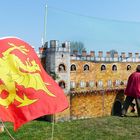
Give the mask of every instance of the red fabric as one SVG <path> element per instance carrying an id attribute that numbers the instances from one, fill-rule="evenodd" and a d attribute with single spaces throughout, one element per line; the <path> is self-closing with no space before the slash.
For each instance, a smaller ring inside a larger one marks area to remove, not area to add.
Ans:
<path id="1" fill-rule="evenodd" d="M 50 114 L 54 114 L 58 112 L 60 112 L 67 108 L 68 108 L 68 102 L 66 96 L 65 96 L 63 91 L 58 85 L 46 72 L 41 65 L 40 61 L 35 52 L 33 48 L 28 44 L 20 39 L 16 38 L 12 37 L 14 38 L 6 38 L 0 39 L 0 118 L 4 121 L 14 122 L 14 130 L 18 129 L 20 126 L 32 120 L 44 115 Z M 4 52 L 10 48 L 11 47 L 9 43 L 13 44 L 19 47 L 23 46 L 28 50 L 27 55 L 26 55 L 17 49 L 15 49 L 8 54 L 9 56 L 10 61 L 5 57 L 4 56 Z M 40 70 L 32 71 L 28 71 L 23 68 L 22 67 L 18 62 L 16 59 L 20 60 L 25 66 L 28 65 L 28 67 L 32 67 L 34 65 L 30 62 L 33 61 L 39 66 Z M 6 99 L 10 95 L 14 93 L 14 91 L 16 91 L 16 95 L 14 99 L 7 107 L 3 105 L 2 104 L 3 100 Z M 29 105 L 24 105 L 20 107 L 21 103 L 25 98 L 24 96 L 31 100 L 36 100 L 35 102 Z M 47 92 L 39 88 L 41 84 L 41 79 L 45 85 L 41 85 L 43 88 L 47 88 L 54 96 L 50 96 Z M 40 77 L 40 80 L 34 78 L 36 74 Z M 14 85 L 13 87 L 8 85 L 10 83 Z M 18 69 L 19 73 L 16 73 L 16 69 Z M 10 79 L 6 80 L 6 75 Z M 8 66 L 5 66 L 5 61 Z M 11 87 L 9 92 L 8 87 Z M 2 88 L 3 84 L 5 89 Z M 15 59 L 15 56 L 19 58 Z M 14 74 L 15 74 L 17 78 L 15 78 Z M 25 84 L 25 81 L 29 81 L 27 82 Z M 15 67 L 18 66 L 19 68 Z M 17 98 L 19 97 L 20 99 Z"/>
<path id="2" fill-rule="evenodd" d="M 139 98 L 140 96 L 140 72 L 135 72 L 133 73 L 129 76 L 127 86 L 125 90 L 125 94 L 128 96 L 131 96 L 137 98 L 135 97 Z"/>

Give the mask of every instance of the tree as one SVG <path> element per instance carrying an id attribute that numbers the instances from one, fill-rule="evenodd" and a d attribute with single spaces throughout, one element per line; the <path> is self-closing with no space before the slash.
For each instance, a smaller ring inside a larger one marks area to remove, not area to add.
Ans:
<path id="1" fill-rule="evenodd" d="M 78 54 L 82 54 L 82 51 L 85 50 L 86 50 L 83 43 L 81 41 L 77 42 L 79 41 L 72 41 L 70 44 L 71 53 L 73 53 L 74 50 L 77 50 L 78 52 Z"/>
<path id="2" fill-rule="evenodd" d="M 117 51 L 113 49 L 109 51 L 110 53 L 111 58 L 114 58 L 114 54 L 118 52 Z"/>

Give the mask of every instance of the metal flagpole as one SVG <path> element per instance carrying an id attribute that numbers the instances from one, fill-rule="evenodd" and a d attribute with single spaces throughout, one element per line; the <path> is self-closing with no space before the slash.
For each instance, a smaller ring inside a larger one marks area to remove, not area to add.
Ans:
<path id="1" fill-rule="evenodd" d="M 45 10 L 44 23 L 44 36 L 42 42 L 44 45 L 47 40 L 47 36 L 46 38 L 47 34 L 46 36 L 47 24 L 47 10 L 48 8 L 46 3 Z M 53 140 L 54 136 L 54 113 L 52 116 L 52 129 L 51 136 L 51 140 Z"/>
<path id="2" fill-rule="evenodd" d="M 55 122 L 54 117 L 54 113 L 52 116 L 52 127 L 51 140 L 55 139 L 54 138 L 54 122 L 55 124 L 54 120 Z"/>
<path id="3" fill-rule="evenodd" d="M 46 40 L 46 32 L 47 20 L 47 5 L 46 3 L 45 10 L 44 23 L 44 31 L 43 44 L 45 44 Z"/>

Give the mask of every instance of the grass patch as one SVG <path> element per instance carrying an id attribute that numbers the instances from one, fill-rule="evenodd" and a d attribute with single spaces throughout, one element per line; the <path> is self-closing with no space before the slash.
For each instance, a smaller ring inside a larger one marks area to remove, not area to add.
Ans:
<path id="1" fill-rule="evenodd" d="M 136 117 L 122 117 L 124 118 L 113 116 L 108 116 L 110 117 L 105 117 L 95 118 L 83 120 L 76 120 L 68 122 L 63 122 L 55 123 L 54 128 L 54 140 L 139 140 L 140 138 L 139 134 L 140 130 L 140 118 Z M 39 121 L 35 120 L 24 125 L 16 132 L 13 131 L 13 127 L 11 123 L 5 123 L 5 124 L 12 135 L 16 140 L 51 140 L 52 126 L 52 124 L 48 122 L 44 121 Z M 0 140 L 10 140 L 9 136 L 7 134 L 5 130 L 4 132 L 0 134 Z"/>

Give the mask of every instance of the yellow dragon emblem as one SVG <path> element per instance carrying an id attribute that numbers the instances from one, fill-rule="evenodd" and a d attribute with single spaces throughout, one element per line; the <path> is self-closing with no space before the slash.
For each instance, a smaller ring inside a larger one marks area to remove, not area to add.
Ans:
<path id="1" fill-rule="evenodd" d="M 24 63 L 15 55 L 11 53 L 13 50 L 17 50 L 21 52 L 22 54 L 27 55 L 27 53 L 30 51 L 24 47 L 26 46 L 20 45 L 22 46 L 16 46 L 16 45 L 12 43 L 8 43 L 8 45 L 11 47 L 2 53 L 3 56 L 0 59 L 0 78 L 2 82 L 1 81 L 0 88 L 0 96 L 4 90 L 5 91 L 8 92 L 8 96 L 5 98 L 0 97 L 0 105 L 4 106 L 4 107 L 8 108 L 10 104 L 14 102 L 15 99 L 17 101 L 21 104 L 16 107 L 20 107 L 29 105 L 37 101 L 39 99 L 30 100 L 24 93 L 23 98 L 19 97 L 16 93 L 16 83 L 25 87 L 23 88 L 33 88 L 36 90 L 42 90 L 47 94 L 50 96 L 55 97 L 55 95 L 50 92 L 46 86 L 50 84 L 48 84 L 43 82 L 43 81 L 40 75 L 37 71 L 41 71 L 39 66 L 34 60 L 30 61 L 29 62 L 29 57 L 25 63 Z"/>

